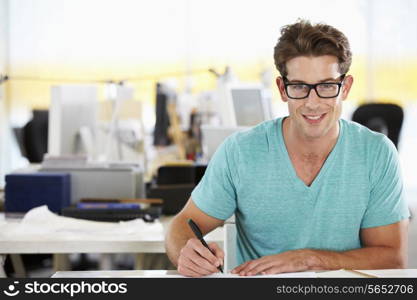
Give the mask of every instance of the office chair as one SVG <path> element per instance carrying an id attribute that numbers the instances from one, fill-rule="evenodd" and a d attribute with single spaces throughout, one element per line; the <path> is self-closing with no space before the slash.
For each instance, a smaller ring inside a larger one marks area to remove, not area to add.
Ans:
<path id="1" fill-rule="evenodd" d="M 48 110 L 33 110 L 33 118 L 24 126 L 22 131 L 23 143 L 25 155 L 31 163 L 37 163 L 42 162 L 44 154 L 47 152 L 48 138 Z"/>
<path id="2" fill-rule="evenodd" d="M 167 184 L 193 184 L 197 185 L 204 175 L 207 165 L 200 164 L 196 165 L 186 166 L 162 166 L 158 168 L 156 180 L 156 184 L 160 185 Z"/>
<path id="3" fill-rule="evenodd" d="M 195 168 L 192 166 L 162 166 L 158 168 L 156 180 L 156 184 L 160 185 L 171 184 L 193 184 L 195 180 Z"/>
<path id="4" fill-rule="evenodd" d="M 158 170 L 155 182 L 147 188 L 147 198 L 159 198 L 164 200 L 162 213 L 166 215 L 170 215 L 178 213 L 183 208 L 195 187 L 199 182 L 203 176 L 207 166 L 205 165 L 193 165 L 191 166 L 161 166 Z"/>
<path id="5" fill-rule="evenodd" d="M 23 157 L 27 157 L 26 149 L 24 145 L 24 132 L 23 127 L 13 127 L 12 129 L 21 154 Z"/>
<path id="6" fill-rule="evenodd" d="M 358 107 L 354 113 L 353 112 L 352 120 L 367 127 L 372 130 L 383 133 L 391 140 L 398 149 L 399 138 L 402 125 L 404 117 L 404 113 L 402 108 L 396 104 L 374 103 L 369 104 L 364 104 Z"/>

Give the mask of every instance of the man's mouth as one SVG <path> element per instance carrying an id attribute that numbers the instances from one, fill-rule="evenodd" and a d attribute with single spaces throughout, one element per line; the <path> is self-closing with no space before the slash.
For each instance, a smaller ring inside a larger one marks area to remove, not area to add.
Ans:
<path id="1" fill-rule="evenodd" d="M 316 124 L 320 122 L 325 116 L 328 113 L 325 113 L 321 114 L 303 114 L 304 119 L 306 119 L 308 123 L 312 124 Z"/>

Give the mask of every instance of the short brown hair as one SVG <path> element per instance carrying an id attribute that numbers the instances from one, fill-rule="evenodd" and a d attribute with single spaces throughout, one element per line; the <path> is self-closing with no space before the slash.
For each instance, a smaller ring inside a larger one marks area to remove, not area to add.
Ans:
<path id="1" fill-rule="evenodd" d="M 348 39 L 343 33 L 330 25 L 322 24 L 318 24 L 312 25 L 309 21 L 301 20 L 296 23 L 282 27 L 281 31 L 281 35 L 274 49 L 274 59 L 276 67 L 282 76 L 287 76 L 286 62 L 291 59 L 300 56 L 313 56 L 332 55 L 337 57 L 339 62 L 339 70 L 341 74 L 347 73 L 351 64 L 352 56 Z"/>

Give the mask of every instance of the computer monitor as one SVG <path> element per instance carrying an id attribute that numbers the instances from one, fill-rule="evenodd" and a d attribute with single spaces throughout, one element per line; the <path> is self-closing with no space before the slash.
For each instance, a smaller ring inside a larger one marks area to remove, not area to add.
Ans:
<path id="1" fill-rule="evenodd" d="M 259 84 L 226 84 L 223 88 L 219 105 L 220 114 L 222 118 L 222 124 L 225 126 L 235 127 L 236 126 L 254 126 L 264 121 L 272 119 L 271 99 L 266 92 L 264 88 Z"/>
<path id="2" fill-rule="evenodd" d="M 235 116 L 237 126 L 254 126 L 264 121 L 271 119 L 271 112 L 270 99 L 265 97 L 263 88 L 254 86 L 253 87 L 249 86 L 243 87 L 232 87 L 230 91 L 232 96 L 233 105 Z"/>
<path id="3" fill-rule="evenodd" d="M 60 85 L 51 87 L 51 102 L 49 114 L 48 139 L 48 154 L 54 156 L 61 156 L 83 154 L 88 154 L 85 148 L 86 144 L 92 144 L 86 141 L 83 142 L 81 136 L 89 136 L 93 135 L 97 124 L 97 116 L 96 118 L 98 100 L 97 97 L 97 87 L 92 85 Z"/>

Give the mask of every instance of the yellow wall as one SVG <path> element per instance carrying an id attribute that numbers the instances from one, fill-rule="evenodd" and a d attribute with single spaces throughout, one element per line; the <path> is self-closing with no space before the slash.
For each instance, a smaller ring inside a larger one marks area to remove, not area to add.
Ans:
<path id="1" fill-rule="evenodd" d="M 11 75 L 11 79 L 7 83 L 7 100 L 11 109 L 18 107 L 39 108 L 48 108 L 50 101 L 50 89 L 52 85 L 70 83 L 88 83 L 95 82 L 99 88 L 99 99 L 105 99 L 105 82 L 109 79 L 117 80 L 130 79 L 126 82 L 135 89 L 134 98 L 148 103 L 153 103 L 155 98 L 155 86 L 157 81 L 172 78 L 176 79 L 178 92 L 184 91 L 186 84 L 185 68 L 182 62 L 167 64 L 156 64 L 145 66 L 137 66 L 136 74 L 131 68 L 124 70 L 120 68 L 101 68 L 100 73 L 96 70 L 83 70 L 82 65 L 78 71 L 74 66 L 70 69 L 57 66 L 45 66 L 42 70 L 30 68 L 14 70 L 16 74 L 25 74 L 25 76 Z M 400 60 L 386 60 L 375 63 L 373 75 L 373 92 L 375 100 L 387 100 L 402 103 L 417 100 L 417 58 L 405 58 Z M 191 77 L 193 85 L 192 92 L 196 93 L 214 89 L 216 85 L 215 77 L 207 71 L 211 66 L 220 72 L 224 71 L 225 64 L 210 64 L 205 61 L 193 63 L 194 72 Z M 356 78 L 349 98 L 354 101 L 364 101 L 367 97 L 367 84 L 366 61 L 364 57 L 354 57 L 350 73 Z M 266 68 L 273 68 L 272 58 L 268 66 L 266 58 L 264 61 L 234 61 L 230 63 L 233 71 L 240 80 L 250 82 L 259 82 L 259 74 Z M 276 88 L 272 86 L 274 100 L 279 98 Z M 278 72 L 274 70 L 273 77 L 278 76 Z"/>

